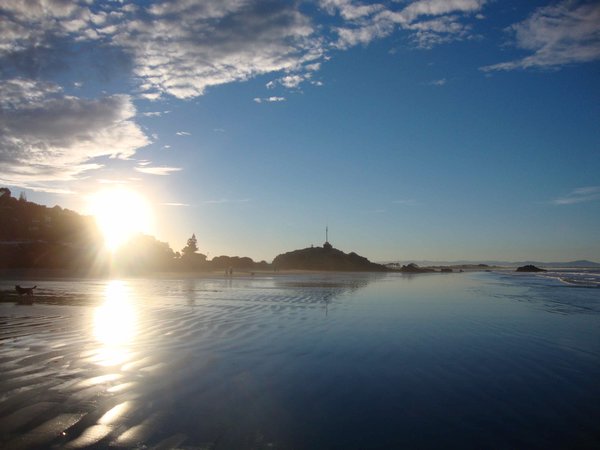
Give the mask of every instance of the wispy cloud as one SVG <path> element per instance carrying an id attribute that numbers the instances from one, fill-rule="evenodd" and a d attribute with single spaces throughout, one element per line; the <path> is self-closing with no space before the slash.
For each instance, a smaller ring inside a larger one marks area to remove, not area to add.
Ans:
<path id="1" fill-rule="evenodd" d="M 258 97 L 254 98 L 253 101 L 260 104 L 261 103 L 266 103 L 281 102 L 286 101 L 285 97 L 272 96 L 270 97 L 260 98 Z"/>
<path id="2" fill-rule="evenodd" d="M 567 0 L 558 4 L 539 8 L 526 20 L 511 26 L 507 31 L 514 35 L 516 46 L 532 53 L 524 58 L 482 67 L 485 72 L 518 69 L 559 67 L 567 64 L 588 62 L 600 59 L 600 2 L 584 2 Z"/>
<path id="3" fill-rule="evenodd" d="M 408 206 L 412 206 L 417 205 L 417 204 L 416 200 L 412 199 L 400 199 L 396 200 L 393 200 L 392 203 L 394 204 Z"/>
<path id="4" fill-rule="evenodd" d="M 146 112 L 142 113 L 143 116 L 148 117 L 161 117 L 162 115 L 170 113 L 170 111 L 166 110 L 168 111 L 156 111 Z"/>
<path id="5" fill-rule="evenodd" d="M 600 186 L 590 186 L 575 189 L 566 195 L 553 200 L 552 203 L 556 205 L 567 205 L 588 202 L 600 200 Z"/>
<path id="6" fill-rule="evenodd" d="M 431 81 L 427 83 L 428 85 L 433 86 L 439 87 L 443 86 L 447 84 L 447 79 L 445 78 L 441 78 L 443 79 L 439 79 Z"/>
<path id="7" fill-rule="evenodd" d="M 183 169 L 178 167 L 156 166 L 152 167 L 146 166 L 141 167 L 135 167 L 135 170 L 139 172 L 152 175 L 165 176 L 170 174 L 174 172 L 177 172 Z"/>
<path id="8" fill-rule="evenodd" d="M 184 203 L 172 202 L 168 202 L 166 203 L 162 203 L 160 204 L 164 206 L 181 207 L 188 207 L 191 205 Z"/>
<path id="9" fill-rule="evenodd" d="M 398 28 L 408 32 L 411 40 L 420 48 L 430 48 L 439 44 L 469 37 L 471 28 L 464 20 L 465 16 L 478 14 L 488 0 L 419 0 L 408 3 L 402 2 L 403 8 L 398 9 L 380 4 L 374 5 L 366 5 L 350 0 L 321 0 L 325 8 L 331 14 L 337 12 L 344 20 L 343 24 L 336 28 L 338 39 L 334 46 L 343 49 L 358 45 L 365 45 L 376 39 L 387 37 Z"/>
<path id="10" fill-rule="evenodd" d="M 294 89 L 299 87 L 303 82 L 308 80 L 312 77 L 312 73 L 304 73 L 306 74 L 301 74 L 287 75 L 278 79 L 273 81 L 269 81 L 266 85 L 267 88 L 272 89 L 278 84 L 288 89 Z M 317 63 L 316 66 L 320 66 Z M 310 66 L 315 66 L 314 64 Z"/>
<path id="11" fill-rule="evenodd" d="M 176 131 L 176 135 L 181 136 L 191 136 L 191 133 L 190 132 L 182 131 L 178 131 L 177 133 Z"/>

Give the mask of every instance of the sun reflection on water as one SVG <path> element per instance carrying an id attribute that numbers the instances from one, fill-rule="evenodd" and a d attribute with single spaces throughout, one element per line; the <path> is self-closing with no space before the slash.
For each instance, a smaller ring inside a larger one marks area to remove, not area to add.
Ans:
<path id="1" fill-rule="evenodd" d="M 131 356 L 130 348 L 135 338 L 137 331 L 137 311 L 130 297 L 129 286 L 124 281 L 112 280 L 107 284 L 105 294 L 105 302 L 95 309 L 93 320 L 93 335 L 101 345 L 96 355 L 98 364 L 107 366 L 121 364 L 129 360 Z"/>

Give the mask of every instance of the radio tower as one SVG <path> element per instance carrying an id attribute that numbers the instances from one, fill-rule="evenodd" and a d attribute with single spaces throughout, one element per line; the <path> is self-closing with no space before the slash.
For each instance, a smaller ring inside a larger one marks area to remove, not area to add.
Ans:
<path id="1" fill-rule="evenodd" d="M 332 249 L 332 245 L 328 242 L 328 226 L 326 226 L 326 240 L 324 244 L 323 243 L 323 248 L 328 250 Z"/>

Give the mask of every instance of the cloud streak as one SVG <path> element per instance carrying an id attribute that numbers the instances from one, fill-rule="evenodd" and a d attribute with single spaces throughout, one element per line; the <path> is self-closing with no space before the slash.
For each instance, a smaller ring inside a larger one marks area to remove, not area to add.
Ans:
<path id="1" fill-rule="evenodd" d="M 600 200 L 600 186 L 590 186 L 575 189 L 565 196 L 554 199 L 552 203 L 556 205 L 568 205 L 589 202 Z"/>
<path id="2" fill-rule="evenodd" d="M 527 19 L 510 27 L 507 31 L 513 35 L 516 47 L 532 53 L 524 58 L 483 67 L 484 72 L 537 68 L 551 68 L 576 63 L 584 63 L 600 59 L 600 3 L 588 3 L 574 2 L 569 0 L 555 5 L 539 8 Z"/>
<path id="3" fill-rule="evenodd" d="M 168 202 L 166 203 L 162 203 L 160 204 L 164 206 L 179 207 L 189 207 L 190 205 L 185 203 L 173 202 Z"/>
<path id="4" fill-rule="evenodd" d="M 178 167 L 158 166 L 150 166 L 144 165 L 142 166 L 135 167 L 135 170 L 141 173 L 152 175 L 163 176 L 169 175 L 174 172 L 182 171 L 182 168 Z"/>
<path id="5" fill-rule="evenodd" d="M 253 101 L 260 104 L 261 103 L 274 103 L 286 101 L 286 98 L 282 97 L 274 96 L 270 96 L 272 97 L 267 97 L 263 98 L 257 97 L 253 99 Z"/>

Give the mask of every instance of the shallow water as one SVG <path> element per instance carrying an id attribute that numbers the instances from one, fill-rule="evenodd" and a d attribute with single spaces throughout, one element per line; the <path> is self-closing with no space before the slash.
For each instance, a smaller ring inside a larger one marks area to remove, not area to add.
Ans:
<path id="1" fill-rule="evenodd" d="M 338 274 L 217 279 L 92 281 L 80 280 L 39 282 L 38 298 L 73 298 L 77 306 L 41 304 L 28 305 L 0 304 L 0 445 L 4 448 L 103 447 L 340 449 L 391 448 L 599 448 L 600 439 L 600 289 L 575 287 L 548 276 L 505 273 L 467 273 L 459 274 L 390 275 Z M 0 281 L 0 290 L 18 284 L 13 280 Z"/>

